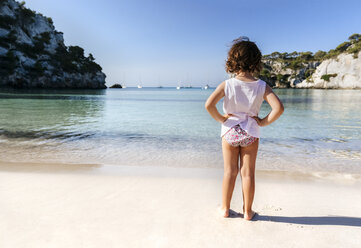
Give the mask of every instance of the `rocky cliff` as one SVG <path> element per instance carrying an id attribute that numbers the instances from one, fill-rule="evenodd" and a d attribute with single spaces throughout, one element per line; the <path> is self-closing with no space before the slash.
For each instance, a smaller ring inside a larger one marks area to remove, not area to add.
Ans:
<path id="1" fill-rule="evenodd" d="M 304 80 L 300 83 L 296 84 L 295 87 L 300 88 L 348 88 L 346 89 L 361 88 L 361 51 L 356 58 L 352 54 L 348 54 L 344 53 L 339 55 L 334 59 L 329 59 L 325 60 L 317 67 L 315 71 L 310 78 Z"/>
<path id="2" fill-rule="evenodd" d="M 283 53 L 275 52 L 271 54 L 263 56 L 264 69 L 260 72 L 260 77 L 274 87 L 281 88 L 346 88 L 350 89 L 361 88 L 361 34 L 354 34 L 349 37 L 349 41 L 344 42 L 335 48 L 327 52 L 323 51 L 319 51 L 314 54 L 311 52 L 303 52 Z"/>
<path id="3" fill-rule="evenodd" d="M 25 2 L 19 3 L 13 0 L 0 0 L 0 86 L 5 87 L 34 88 L 32 87 L 51 88 L 106 88 L 105 83 L 105 79 L 106 75 L 102 72 L 102 68 L 96 63 L 92 53 L 85 57 L 83 48 L 76 46 L 65 46 L 63 37 L 63 33 L 56 30 L 51 19 L 24 7 Z"/>
<path id="4" fill-rule="evenodd" d="M 302 62 L 296 67 L 292 67 L 291 63 L 282 61 L 265 59 L 264 62 L 264 68 L 261 73 L 262 74 L 260 77 L 267 82 L 272 86 L 278 88 L 286 88 L 293 87 L 300 83 L 312 74 L 320 64 L 320 61 L 314 61 Z"/>

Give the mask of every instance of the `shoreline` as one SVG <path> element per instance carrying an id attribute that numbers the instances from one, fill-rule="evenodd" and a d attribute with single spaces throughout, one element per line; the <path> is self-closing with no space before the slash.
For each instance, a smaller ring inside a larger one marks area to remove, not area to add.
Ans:
<path id="1" fill-rule="evenodd" d="M 201 176 L 203 171 L 208 171 L 207 175 L 223 174 L 223 168 L 203 167 L 186 167 L 159 165 L 128 165 L 108 164 L 94 163 L 96 164 L 82 163 L 69 163 L 47 162 L 23 162 L 1 161 L 0 159 L 0 172 L 27 172 L 50 173 L 69 173 L 91 171 L 95 174 L 107 172 L 118 173 L 120 172 L 125 173 L 135 172 L 139 170 L 148 171 L 148 176 L 156 176 L 156 172 L 162 173 L 162 170 L 176 171 L 177 174 L 181 171 L 194 170 Z M 276 179 L 302 181 L 319 182 L 332 182 L 349 185 L 361 183 L 361 174 L 357 173 L 352 173 L 329 171 L 317 171 L 277 170 L 257 169 L 256 167 L 256 178 L 259 177 L 263 180 L 272 180 Z"/>
<path id="2" fill-rule="evenodd" d="M 227 218 L 221 218 L 216 210 L 220 206 L 223 169 L 197 168 L 180 168 L 157 166 L 122 166 L 91 164 L 28 164 L 0 162 L 0 236 L 0 246 L 5 248 L 16 247 L 188 247 L 353 247 L 360 247 L 361 242 L 358 238 L 361 234 L 361 180 L 350 180 L 343 176 L 330 177 L 325 180 L 286 173 L 275 173 L 256 171 L 256 190 L 253 208 L 258 214 L 253 221 L 245 221 L 240 213 Z M 242 210 L 242 200 L 241 181 L 238 177 L 230 208 L 236 213 Z"/>

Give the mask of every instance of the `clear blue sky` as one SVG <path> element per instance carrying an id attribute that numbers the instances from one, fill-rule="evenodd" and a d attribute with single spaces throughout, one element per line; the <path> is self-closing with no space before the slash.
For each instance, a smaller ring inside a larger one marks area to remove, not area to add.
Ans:
<path id="1" fill-rule="evenodd" d="M 128 86 L 135 86 L 141 82 L 143 86 L 177 86 L 181 80 L 185 85 L 191 84 L 197 86 L 208 84 L 215 86 L 227 77 L 224 67 L 228 46 L 233 39 L 241 35 L 247 36 L 258 45 L 264 55 L 276 51 L 280 52 L 329 50 L 346 40 L 352 33 L 361 33 L 361 1 L 307 0 L 300 1 L 284 0 L 273 1 L 269 0 L 229 0 L 180 0 L 176 1 L 126 0 L 117 1 L 113 0 L 64 0 L 60 1 L 38 0 L 27 0 L 25 6 L 52 18 L 57 30 L 63 32 L 66 45 L 78 45 L 85 49 L 86 54 L 92 53 L 107 75 L 106 81 L 108 86 L 114 83 L 124 83 Z"/>

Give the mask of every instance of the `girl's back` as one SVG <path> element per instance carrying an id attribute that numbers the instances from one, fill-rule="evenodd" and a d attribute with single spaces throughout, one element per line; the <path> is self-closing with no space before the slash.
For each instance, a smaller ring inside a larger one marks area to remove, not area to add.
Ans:
<path id="1" fill-rule="evenodd" d="M 233 126 L 239 124 L 246 131 L 251 135 L 255 137 L 259 137 L 260 135 L 259 127 L 256 121 L 250 117 L 258 115 L 260 108 L 264 99 L 263 98 L 266 86 L 266 84 L 263 80 L 259 80 L 251 82 L 242 81 L 236 78 L 231 78 L 225 81 L 223 109 L 224 113 L 232 115 L 222 124 L 222 128 L 221 137 Z"/>

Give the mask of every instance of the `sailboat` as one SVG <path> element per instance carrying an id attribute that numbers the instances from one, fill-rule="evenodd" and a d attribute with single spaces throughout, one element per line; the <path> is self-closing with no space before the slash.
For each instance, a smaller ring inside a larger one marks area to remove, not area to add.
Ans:
<path id="1" fill-rule="evenodd" d="M 182 85 L 181 81 L 179 81 L 178 86 L 177 85 L 176 89 L 179 90 L 183 87 L 180 86 Z"/>
<path id="2" fill-rule="evenodd" d="M 142 80 L 140 74 L 139 76 L 139 84 L 137 86 L 138 89 L 141 89 L 142 87 Z"/>
<path id="3" fill-rule="evenodd" d="M 202 88 L 206 90 L 209 89 L 210 86 L 207 84 Z M 207 82 L 209 82 L 209 72 L 207 75 Z"/>
<path id="4" fill-rule="evenodd" d="M 124 83 L 122 85 L 123 90 L 125 88 L 127 88 L 125 84 L 125 80 L 126 82 L 125 77 L 124 71 L 123 73 L 122 80 Z"/>

